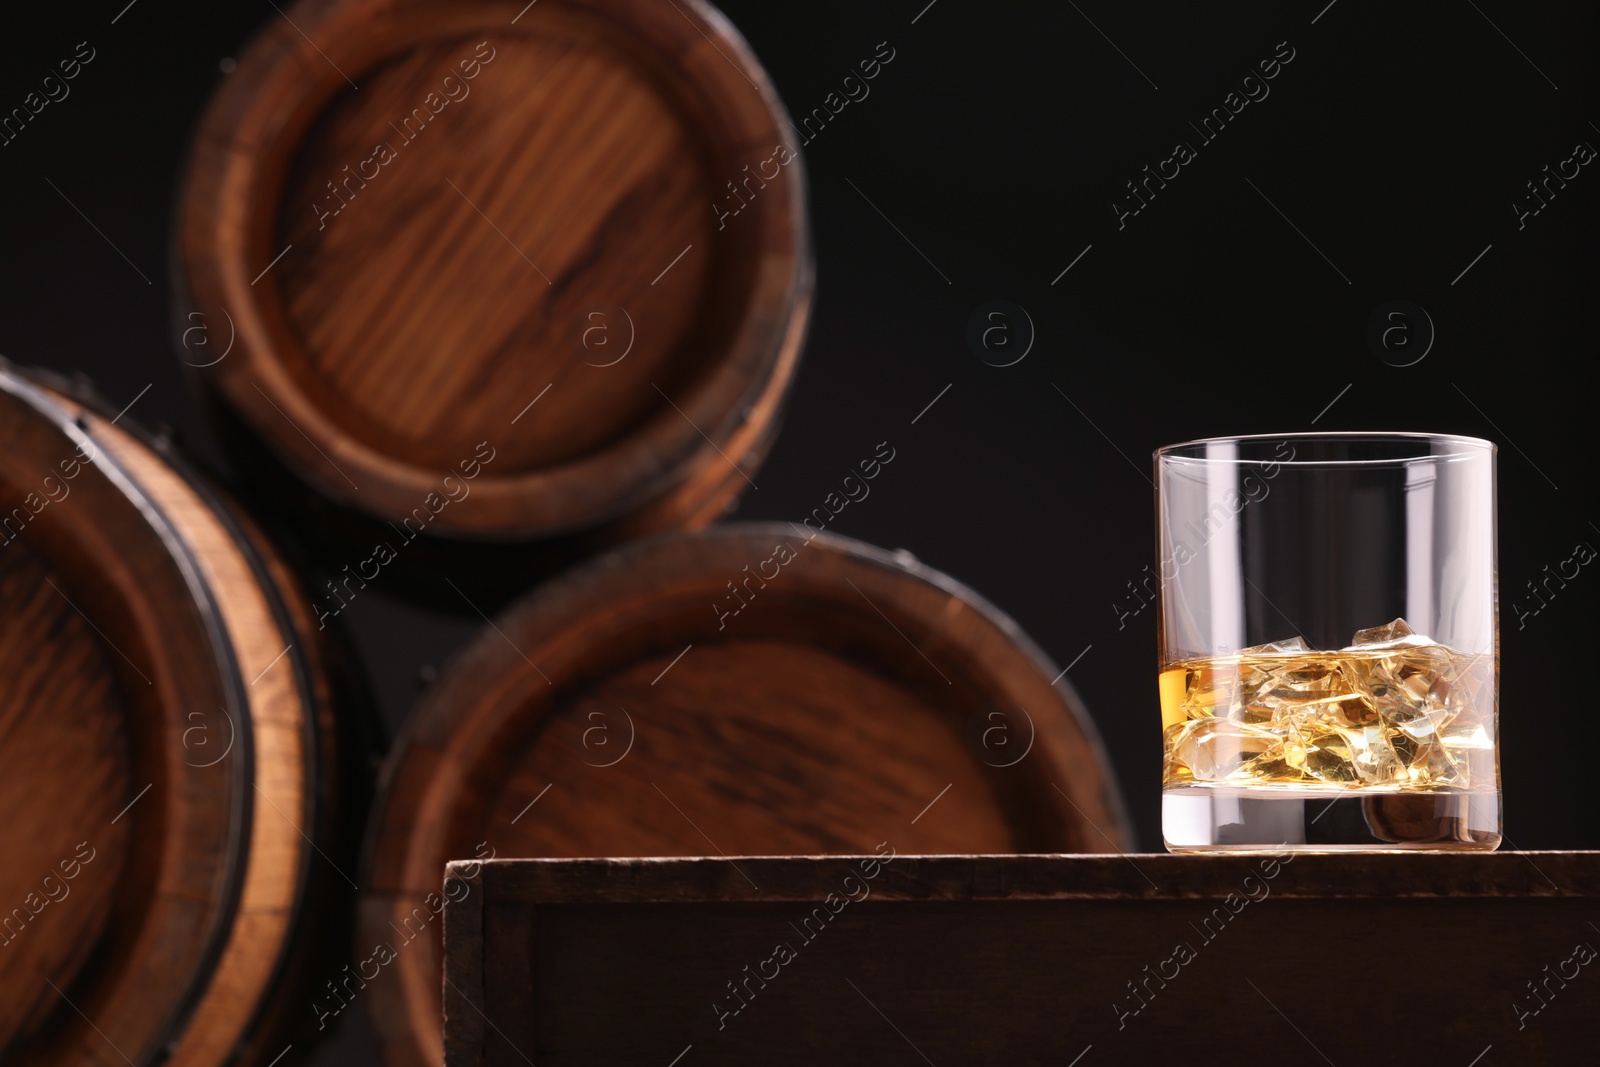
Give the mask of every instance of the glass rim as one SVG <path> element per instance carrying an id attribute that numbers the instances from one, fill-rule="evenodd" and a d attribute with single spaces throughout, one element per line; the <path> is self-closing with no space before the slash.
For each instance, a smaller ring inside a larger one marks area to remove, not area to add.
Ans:
<path id="1" fill-rule="evenodd" d="M 1275 463 L 1285 466 L 1350 466 L 1402 464 L 1425 461 L 1442 461 L 1465 458 L 1484 454 L 1497 455 L 1499 446 L 1487 439 L 1458 434 L 1411 432 L 1365 431 L 1299 431 L 1292 433 L 1232 435 L 1195 439 L 1160 447 L 1152 452 L 1152 458 L 1159 463 L 1169 461 L 1247 465 Z M 1333 443 L 1388 443 L 1447 442 L 1458 450 L 1412 456 L 1363 459 L 1224 459 L 1184 453 L 1211 445 L 1261 443 L 1285 440 L 1322 441 Z"/>

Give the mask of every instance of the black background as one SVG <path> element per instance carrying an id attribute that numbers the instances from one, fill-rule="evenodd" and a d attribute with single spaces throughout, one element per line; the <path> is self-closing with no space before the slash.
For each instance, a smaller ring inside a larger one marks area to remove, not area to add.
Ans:
<path id="1" fill-rule="evenodd" d="M 916 556 L 966 582 L 1011 614 L 1069 674 L 1090 707 L 1118 769 L 1143 849 L 1159 848 L 1159 741 L 1153 608 L 1118 621 L 1154 552 L 1149 452 L 1164 443 L 1219 434 L 1353 429 L 1456 432 L 1500 444 L 1501 734 L 1507 835 L 1516 848 L 1600 848 L 1585 722 L 1600 579 L 1586 568 L 1534 615 L 1525 584 L 1600 538 L 1594 491 L 1592 318 L 1600 165 L 1588 165 L 1519 229 L 1512 203 L 1581 141 L 1600 148 L 1592 34 L 1577 5 L 1536 9 L 1493 0 L 1395 5 L 1353 0 L 1226 4 L 997 4 L 960 0 L 786 4 L 728 0 L 723 10 L 746 36 L 798 120 L 886 41 L 896 57 L 806 148 L 818 266 L 816 315 L 783 432 L 735 517 L 798 520 L 883 439 L 900 453 L 868 499 L 839 516 L 837 531 Z M 130 413 L 147 426 L 168 423 L 201 461 L 221 467 L 175 355 L 167 279 L 171 206 L 186 139 L 227 58 L 276 13 L 270 4 L 117 0 L 8 15 L 0 41 L 0 111 L 9 111 L 85 39 L 97 57 L 0 155 L 0 352 L 15 362 L 86 373 L 118 408 L 151 385 Z M 374 588 L 344 615 L 391 730 L 417 694 L 420 665 L 440 664 L 482 624 L 407 605 Z M 1120 230 L 1112 201 L 1182 140 L 1283 41 L 1295 57 L 1194 161 Z M 967 345 L 968 318 L 994 298 L 1025 307 L 1037 333 L 1030 353 L 1011 367 L 987 366 Z M 1372 311 L 1399 298 L 1426 308 L 1437 337 L 1421 363 L 1392 367 L 1366 341 Z M 365 1057 L 364 1022 L 350 1012 L 325 1063 Z"/>

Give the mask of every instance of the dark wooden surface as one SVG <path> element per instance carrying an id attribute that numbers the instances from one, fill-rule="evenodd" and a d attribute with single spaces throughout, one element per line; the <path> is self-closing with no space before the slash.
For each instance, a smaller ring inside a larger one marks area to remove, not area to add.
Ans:
<path id="1" fill-rule="evenodd" d="M 770 445 L 809 318 L 812 278 L 802 161 L 770 166 L 766 179 L 747 174 L 788 136 L 788 118 L 757 61 L 723 17 L 697 0 L 545 0 L 541 3 L 340 0 L 295 4 L 247 47 L 199 123 L 181 195 L 177 248 L 185 324 L 237 339 L 229 356 L 195 371 L 207 389 L 295 476 L 350 510 L 397 525 L 416 512 L 427 534 L 484 539 L 531 539 L 605 527 L 610 538 L 710 522 L 741 490 Z M 731 226 L 713 212 L 729 184 L 750 179 L 748 207 Z"/>
<path id="2" fill-rule="evenodd" d="M 860 858 L 501 860 L 451 865 L 446 883 L 446 1062 L 450 1067 L 534 1063 L 781 1064 L 1239 1064 L 1576 1064 L 1593 1062 L 1600 993 L 1600 961 L 1580 963 L 1600 945 L 1600 852 L 1484 854 L 1177 856 L 895 856 L 866 881 Z M 801 931 L 795 928 L 832 893 L 857 897 Z M 780 942 L 794 951 L 785 963 L 770 963 Z M 736 1000 L 728 982 L 750 991 Z"/>
<path id="3" fill-rule="evenodd" d="M 17 502 L 0 551 L 0 585 L 11 608 L 0 617 L 0 734 L 7 758 L 0 793 L 8 817 L 0 831 L 0 918 L 10 919 L 0 950 L 0 1060 L 22 1064 L 99 1064 L 161 1057 L 184 1067 L 270 1060 L 284 1007 L 316 951 L 302 940 L 307 906 L 315 928 L 344 911 L 327 884 L 341 875 L 313 850 L 335 852 L 337 735 L 322 655 L 312 639 L 311 615 L 284 567 L 226 502 L 163 455 L 160 445 L 60 383 L 22 376 L 0 360 L 0 491 Z M 305 1019 L 299 1002 L 290 1023 Z"/>
<path id="4" fill-rule="evenodd" d="M 1114 851 L 1127 843 L 1121 802 L 1086 713 L 1060 673 L 1010 620 L 971 591 L 910 558 L 823 533 L 807 543 L 803 526 L 736 523 L 696 534 L 665 535 L 610 554 L 540 590 L 505 613 L 429 688 L 390 753 L 371 825 L 357 953 L 404 937 L 391 977 L 363 994 L 391 1064 L 403 1067 L 438 1062 L 439 923 L 405 923 L 434 894 L 445 862 L 469 856 L 653 856 L 853 853 L 871 849 L 894 826 L 904 847 L 926 852 Z M 743 586 L 744 608 L 727 587 L 747 571 L 768 574 Z"/>

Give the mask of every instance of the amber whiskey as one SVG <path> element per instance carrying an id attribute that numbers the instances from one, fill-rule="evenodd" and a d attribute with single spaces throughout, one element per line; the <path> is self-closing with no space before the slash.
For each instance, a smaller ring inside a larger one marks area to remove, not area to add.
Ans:
<path id="1" fill-rule="evenodd" d="M 1488 654 L 1466 654 L 1412 632 L 1402 619 L 1386 625 L 1358 632 L 1350 646 L 1336 650 L 1310 650 L 1300 637 L 1244 649 L 1234 655 L 1180 660 L 1167 664 L 1160 675 L 1164 738 L 1164 787 L 1318 787 L 1340 791 L 1479 791 L 1496 789 L 1494 662 Z"/>

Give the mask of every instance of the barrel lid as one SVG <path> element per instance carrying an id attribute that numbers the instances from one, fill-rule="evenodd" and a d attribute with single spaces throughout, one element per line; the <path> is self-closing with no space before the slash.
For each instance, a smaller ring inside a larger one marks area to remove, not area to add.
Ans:
<path id="1" fill-rule="evenodd" d="M 0 836 L 0 906 L 8 964 L 0 970 L 0 1058 L 21 1063 L 102 1062 L 113 1035 L 118 1051 L 141 1061 L 168 1044 L 195 1005 L 210 965 L 221 952 L 239 900 L 242 857 L 239 842 L 249 837 L 251 732 L 241 685 L 213 599 L 187 548 L 96 435 L 111 421 L 44 389 L 0 360 L 0 596 L 9 607 L 0 616 L 0 730 L 8 769 L 0 777 L 0 804 L 10 815 Z"/>
<path id="2" fill-rule="evenodd" d="M 396 521 L 436 498 L 428 530 L 458 537 L 533 537 L 584 528 L 646 506 L 684 481 L 698 464 L 745 469 L 760 452 L 793 369 L 809 308 L 810 278 L 802 166 L 781 101 L 739 34 L 700 0 L 541 0 L 537 4 L 424 0 L 301 0 L 267 25 L 220 87 L 197 128 L 181 193 L 176 249 L 186 358 L 255 434 L 326 497 L 376 517 Z"/>
<path id="3" fill-rule="evenodd" d="M 368 991 L 377 1028 L 394 1067 L 439 1059 L 438 990 L 437 923 L 415 921 L 446 906 L 438 896 L 446 860 L 500 857 L 870 854 L 885 840 L 900 853 L 1109 851 L 1129 843 L 1111 771 L 1082 703 L 1015 623 L 974 592 L 909 557 L 786 524 L 737 524 L 641 541 L 586 565 L 512 606 L 445 670 L 412 714 L 389 757 L 369 834 L 361 954 L 387 941 L 397 951 L 399 979 Z"/>

